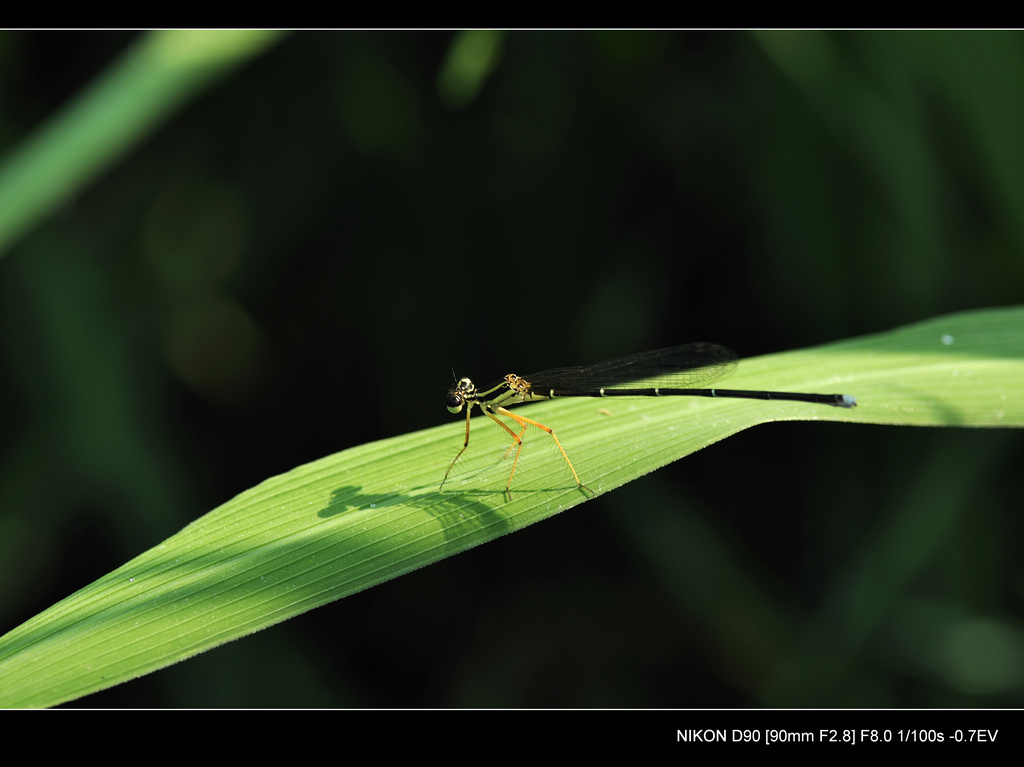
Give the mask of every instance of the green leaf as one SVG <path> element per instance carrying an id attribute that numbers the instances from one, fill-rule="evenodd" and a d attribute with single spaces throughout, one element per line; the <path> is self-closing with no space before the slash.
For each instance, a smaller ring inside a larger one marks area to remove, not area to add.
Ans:
<path id="1" fill-rule="evenodd" d="M 536 429 L 527 434 L 510 501 L 503 492 L 511 466 L 507 435 L 485 419 L 475 418 L 471 444 L 442 491 L 437 486 L 464 437 L 464 421 L 352 448 L 270 479 L 220 506 L 167 540 L 0 638 L 0 706 L 46 708 L 134 678 L 501 536 L 586 501 L 550 437 Z M 584 483 L 599 495 L 755 424 L 781 420 L 824 420 L 900 425 L 1019 427 L 1024 424 L 1024 308 L 1012 308 L 956 314 L 885 333 L 811 349 L 744 360 L 729 381 L 729 387 L 852 394 L 860 405 L 852 410 L 798 403 L 695 398 L 555 401 L 528 406 L 529 416 L 554 428 Z"/>

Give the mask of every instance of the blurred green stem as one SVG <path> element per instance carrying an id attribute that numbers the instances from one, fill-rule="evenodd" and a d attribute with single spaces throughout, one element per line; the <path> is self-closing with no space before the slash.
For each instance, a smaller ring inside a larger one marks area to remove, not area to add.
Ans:
<path id="1" fill-rule="evenodd" d="M 224 74 L 270 46 L 281 34 L 273 31 L 162 31 L 145 34 L 88 88 L 0 161 L 0 256 L 7 252 L 16 240 L 123 155 L 182 104 Z"/>

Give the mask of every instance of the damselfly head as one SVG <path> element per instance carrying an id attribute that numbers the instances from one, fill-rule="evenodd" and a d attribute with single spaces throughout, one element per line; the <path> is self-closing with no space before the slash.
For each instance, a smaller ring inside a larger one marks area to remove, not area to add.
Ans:
<path id="1" fill-rule="evenodd" d="M 468 397 L 475 392 L 475 387 L 470 378 L 463 378 L 459 380 L 454 388 L 450 390 L 446 399 L 446 406 L 449 411 L 454 414 L 461 412 L 466 403 Z"/>

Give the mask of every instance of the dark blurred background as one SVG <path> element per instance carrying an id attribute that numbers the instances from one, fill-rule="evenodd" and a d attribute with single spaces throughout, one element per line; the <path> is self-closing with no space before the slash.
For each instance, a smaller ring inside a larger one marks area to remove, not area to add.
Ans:
<path id="1" fill-rule="evenodd" d="M 449 422 L 442 400 L 453 373 L 487 379 L 692 341 L 716 341 L 750 356 L 834 341 L 960 310 L 1021 303 L 1024 293 L 1024 36 L 1018 33 L 763 33 L 523 32 L 482 34 L 341 32 L 295 34 L 205 92 L 0 260 L 0 634 L 267 477 L 353 445 Z M 796 423 L 755 428 L 544 523 L 76 704 L 80 706 L 652 707 L 1024 705 L 1024 572 L 1021 567 L 1020 437 L 1016 433 Z M 0 33 L 0 147 L 9 151 L 124 53 L 135 33 Z M 492 63 L 464 83 L 451 57 L 464 44 Z"/>

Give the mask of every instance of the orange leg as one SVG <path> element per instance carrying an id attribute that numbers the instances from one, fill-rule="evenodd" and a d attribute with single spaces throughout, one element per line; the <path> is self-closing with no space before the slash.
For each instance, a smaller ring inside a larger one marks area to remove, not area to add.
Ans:
<path id="1" fill-rule="evenodd" d="M 577 484 L 582 490 L 589 491 L 579 478 L 571 462 L 552 429 L 534 420 L 513 413 L 502 407 L 497 407 L 496 412 L 512 419 L 522 426 L 522 430 L 518 435 L 489 411 L 485 411 L 492 419 L 500 425 L 512 436 L 516 443 L 516 454 L 513 464 L 513 468 L 506 486 L 506 493 L 510 493 L 510 485 L 516 469 L 522 448 L 522 437 L 529 425 L 535 426 L 546 432 L 551 436 L 570 469 Z"/>
<path id="2" fill-rule="evenodd" d="M 466 430 L 464 444 L 448 468 L 438 490 L 442 489 L 452 469 L 458 460 L 465 451 L 468 446 L 470 429 L 470 423 L 471 409 L 467 409 Z"/>
<path id="3" fill-rule="evenodd" d="M 514 442 L 506 452 L 506 456 L 514 447 L 516 452 L 511 472 L 506 485 L 506 494 L 511 498 L 510 489 L 511 483 L 517 467 L 523 444 L 523 437 L 529 425 L 536 426 L 549 434 L 553 439 L 571 471 L 577 484 L 582 491 L 592 493 L 580 480 L 571 462 L 552 429 L 534 420 L 513 413 L 502 407 L 497 407 L 493 412 L 489 409 L 483 409 L 487 416 L 500 426 L 510 435 Z M 468 447 L 470 427 L 470 411 L 467 410 L 466 429 L 464 444 L 447 470 L 441 484 L 442 488 L 455 464 Z M 522 426 L 522 430 L 518 434 L 505 423 L 495 416 L 495 412 L 510 418 Z"/>

